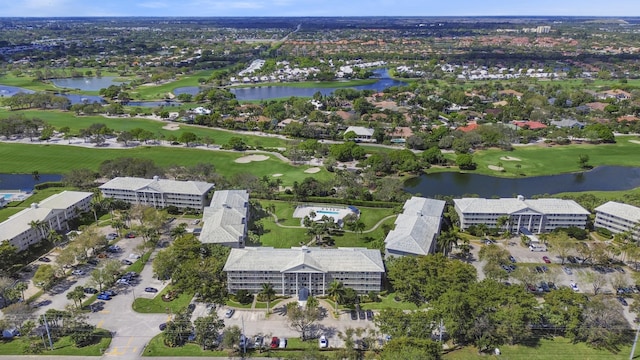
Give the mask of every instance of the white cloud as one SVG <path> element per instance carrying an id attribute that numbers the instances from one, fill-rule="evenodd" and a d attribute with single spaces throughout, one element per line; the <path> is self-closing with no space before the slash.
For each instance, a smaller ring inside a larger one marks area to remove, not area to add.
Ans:
<path id="1" fill-rule="evenodd" d="M 152 1 L 148 2 L 145 2 L 137 4 L 138 7 L 155 9 L 159 9 L 168 8 L 170 5 L 165 2 L 159 1 Z"/>

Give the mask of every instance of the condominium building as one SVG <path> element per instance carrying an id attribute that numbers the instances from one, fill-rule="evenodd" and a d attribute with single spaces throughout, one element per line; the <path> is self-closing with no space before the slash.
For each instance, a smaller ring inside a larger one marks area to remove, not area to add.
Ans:
<path id="1" fill-rule="evenodd" d="M 406 201 L 403 207 L 403 211 L 397 218 L 395 222 L 395 228 L 389 232 L 385 240 L 385 257 L 395 256 L 416 255 L 426 255 L 435 251 L 436 243 L 436 239 L 440 232 L 443 214 L 445 205 L 445 201 L 430 199 L 419 197 L 413 197 Z"/>
<path id="2" fill-rule="evenodd" d="M 249 193 L 245 190 L 219 190 L 214 192 L 210 205 L 204 209 L 203 214 L 204 225 L 201 231 L 199 238 L 202 243 L 213 243 L 220 244 L 235 248 L 240 248 L 244 247 L 247 234 L 247 226 L 249 215 Z"/>
<path id="3" fill-rule="evenodd" d="M 149 179 L 130 177 L 117 177 L 104 184 L 99 187 L 104 197 L 109 197 L 127 202 L 133 204 L 138 204 L 162 208 L 173 206 L 180 208 L 189 208 L 202 210 L 206 204 L 208 192 L 214 187 L 214 184 L 205 182 L 193 181 L 180 181 L 161 179 L 154 175 L 153 179 Z"/>
<path id="4" fill-rule="evenodd" d="M 595 207 L 596 216 L 594 226 L 597 228 L 604 228 L 609 230 L 614 234 L 626 232 L 630 233 L 635 240 L 640 240 L 640 208 L 627 204 L 610 201 L 596 208 Z"/>
<path id="5" fill-rule="evenodd" d="M 246 290 L 252 293 L 260 293 L 263 284 L 270 283 L 278 294 L 287 295 L 298 295 L 301 291 L 310 295 L 326 295 L 331 282 L 337 281 L 361 294 L 381 290 L 383 275 L 385 271 L 380 251 L 362 248 L 339 248 L 335 249 L 309 248 L 304 246 L 299 248 L 283 249 L 277 249 L 269 247 L 252 247 L 240 249 L 232 249 L 223 269 L 227 274 L 229 293 L 235 293 L 239 290 Z"/>
<path id="6" fill-rule="evenodd" d="M 50 230 L 61 231 L 69 231 L 69 220 L 76 218 L 79 214 L 89 211 L 91 199 L 94 193 L 88 192 L 65 191 L 51 196 L 39 203 L 33 203 L 30 208 L 25 209 L 13 215 L 0 224 L 0 240 L 6 240 L 20 251 L 27 249 L 30 245 L 38 243 L 47 236 Z"/>
<path id="7" fill-rule="evenodd" d="M 549 232 L 557 228 L 577 227 L 582 229 L 586 228 L 589 212 L 572 200 L 554 199 L 525 199 L 522 195 L 515 198 L 488 199 L 482 198 L 470 198 L 454 199 L 455 209 L 459 217 L 461 229 L 465 230 L 472 226 L 477 226 L 483 224 L 489 227 L 497 227 L 500 217 L 506 220 L 502 228 L 516 234 L 522 227 L 533 233 L 542 233 Z"/>

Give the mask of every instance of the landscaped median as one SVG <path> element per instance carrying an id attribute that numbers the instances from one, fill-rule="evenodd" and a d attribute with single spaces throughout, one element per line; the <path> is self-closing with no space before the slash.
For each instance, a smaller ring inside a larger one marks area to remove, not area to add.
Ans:
<path id="1" fill-rule="evenodd" d="M 104 329 L 96 329 L 94 332 L 96 341 L 92 344 L 81 348 L 76 347 L 69 336 L 64 336 L 53 343 L 53 350 L 45 350 L 37 355 L 46 357 L 55 355 L 82 356 L 102 356 L 104 352 L 110 345 L 112 338 L 110 332 Z M 42 345 L 41 337 L 17 337 L 13 339 L 0 342 L 0 355 L 22 355 L 26 354 L 31 344 L 37 341 Z"/>
<path id="2" fill-rule="evenodd" d="M 194 295 L 193 293 L 176 293 L 172 286 L 170 285 L 165 288 L 153 298 L 147 298 L 137 297 L 134 301 L 132 305 L 133 310 L 140 313 L 170 313 L 174 314 L 186 308 L 191 301 Z M 162 300 L 165 295 L 172 300 L 168 301 Z"/>

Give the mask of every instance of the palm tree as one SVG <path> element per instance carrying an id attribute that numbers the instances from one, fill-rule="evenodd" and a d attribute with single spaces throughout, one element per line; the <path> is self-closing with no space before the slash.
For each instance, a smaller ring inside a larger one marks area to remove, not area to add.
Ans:
<path id="1" fill-rule="evenodd" d="M 438 237 L 437 242 L 439 249 L 441 249 L 444 256 L 446 256 L 450 252 L 453 245 L 457 245 L 457 238 L 455 233 L 453 232 L 442 232 Z"/>
<path id="2" fill-rule="evenodd" d="M 29 224 L 31 229 L 35 229 L 40 231 L 42 239 L 47 237 L 47 233 L 46 231 L 48 227 L 47 223 L 41 220 L 32 220 Z"/>
<path id="3" fill-rule="evenodd" d="M 338 302 L 341 301 L 345 294 L 345 290 L 344 285 L 342 282 L 337 282 L 339 281 L 335 280 L 330 283 L 329 288 L 327 291 L 328 295 L 332 297 L 335 303 L 335 311 L 337 314 L 338 310 Z"/>
<path id="4" fill-rule="evenodd" d="M 363 232 L 365 228 L 365 223 L 360 220 L 359 220 L 355 222 L 353 226 L 355 231 L 358 235 L 358 239 Z"/>
<path id="5" fill-rule="evenodd" d="M 263 283 L 262 285 L 262 289 L 259 294 L 265 298 L 267 303 L 267 314 L 269 313 L 270 303 L 270 302 L 275 295 L 276 293 L 271 283 Z"/>
<path id="6" fill-rule="evenodd" d="M 94 215 L 94 216 L 96 222 L 98 221 L 98 217 L 97 215 L 99 211 L 103 209 L 103 203 L 102 199 L 99 198 L 94 196 L 91 200 L 90 205 L 90 207 Z"/>
<path id="7" fill-rule="evenodd" d="M 180 225 L 172 229 L 170 233 L 172 239 L 174 240 L 186 234 L 187 232 L 185 223 L 181 223 Z"/>
<path id="8" fill-rule="evenodd" d="M 28 286 L 26 282 L 18 282 L 14 287 L 14 288 L 16 291 L 20 291 L 22 296 L 23 301 L 25 300 L 24 293 L 25 290 L 27 290 Z"/>

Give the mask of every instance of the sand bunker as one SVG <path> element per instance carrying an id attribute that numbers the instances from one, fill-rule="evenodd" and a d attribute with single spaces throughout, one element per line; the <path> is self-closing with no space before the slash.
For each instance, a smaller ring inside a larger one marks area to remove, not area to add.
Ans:
<path id="1" fill-rule="evenodd" d="M 238 163 L 249 163 L 255 161 L 264 161 L 270 158 L 268 157 L 270 156 L 262 155 L 248 155 L 250 156 L 246 156 L 236 159 L 235 162 Z"/>
<path id="2" fill-rule="evenodd" d="M 640 140 L 629 140 L 629 142 L 636 144 L 640 144 Z"/>
<path id="3" fill-rule="evenodd" d="M 173 131 L 179 130 L 180 128 L 179 124 L 175 124 L 171 123 L 172 124 L 168 124 L 162 127 L 163 129 Z"/>
<path id="4" fill-rule="evenodd" d="M 277 173 L 278 174 L 273 174 L 270 176 L 275 177 L 279 177 L 283 176 L 283 174 Z"/>
<path id="5" fill-rule="evenodd" d="M 322 170 L 318 167 L 314 167 L 307 169 L 303 172 L 305 173 L 312 174 L 320 172 Z"/>
<path id="6" fill-rule="evenodd" d="M 507 161 L 521 161 L 521 159 L 516 157 L 504 156 L 505 157 L 501 157 L 500 160 Z"/>
<path id="7" fill-rule="evenodd" d="M 495 171 L 502 171 L 505 169 L 502 167 L 492 165 L 488 165 L 488 168 Z"/>

